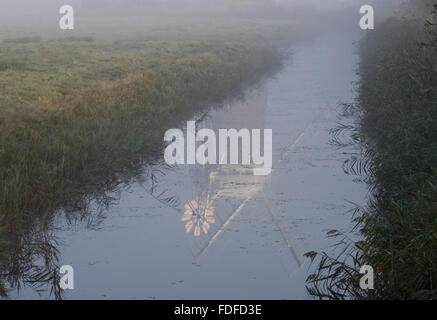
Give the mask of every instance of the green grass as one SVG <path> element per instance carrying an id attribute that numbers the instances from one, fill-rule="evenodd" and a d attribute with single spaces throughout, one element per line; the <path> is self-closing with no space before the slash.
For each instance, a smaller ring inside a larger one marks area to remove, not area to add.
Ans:
<path id="1" fill-rule="evenodd" d="M 357 229 L 361 231 L 363 240 L 355 243 L 335 230 L 331 235 L 343 238 L 340 242 L 344 252 L 336 258 L 321 254 L 317 272 L 308 279 L 313 284 L 309 292 L 320 297 L 333 298 L 410 299 L 437 299 L 437 58 L 437 15 L 430 16 L 428 10 L 427 15 L 432 23 L 425 23 L 425 19 L 404 19 L 392 18 L 377 27 L 378 31 L 368 34 L 360 44 L 360 74 L 359 97 L 354 109 L 359 115 L 359 127 L 352 128 L 356 140 L 365 146 L 364 156 L 358 165 L 365 166 L 373 196 L 367 208 L 358 208 L 354 216 Z M 363 264 L 371 265 L 375 272 L 375 291 L 360 290 L 358 283 L 361 276 L 358 271 Z"/>
<path id="2" fill-rule="evenodd" d="M 435 26 L 423 32 L 420 23 L 392 20 L 385 23 L 385 34 L 368 38 L 362 50 L 360 105 L 363 109 L 362 130 L 371 142 L 374 178 L 374 189 L 377 195 L 376 200 L 365 214 L 364 229 L 367 244 L 364 258 L 377 267 L 379 284 L 378 290 L 373 294 L 377 297 L 406 299 L 430 297 L 437 298 L 437 98 L 437 35 Z"/>

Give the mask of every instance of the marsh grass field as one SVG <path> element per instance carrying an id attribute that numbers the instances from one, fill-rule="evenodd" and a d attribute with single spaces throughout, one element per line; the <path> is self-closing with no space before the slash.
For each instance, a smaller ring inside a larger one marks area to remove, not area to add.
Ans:
<path id="1" fill-rule="evenodd" d="M 192 19 L 183 21 L 135 23 L 131 29 L 127 20 L 119 21 L 123 31 L 109 32 L 106 23 L 114 27 L 115 20 L 102 21 L 97 25 L 90 21 L 79 21 L 80 29 L 72 33 L 62 34 L 40 24 L 37 29 L 4 28 L 0 38 L 0 165 L 0 238 L 1 294 L 7 296 L 6 288 L 17 288 L 25 284 L 36 285 L 50 280 L 57 289 L 57 275 L 52 271 L 56 260 L 56 245 L 49 240 L 50 227 L 58 211 L 67 213 L 86 209 L 90 200 L 105 196 L 106 192 L 140 172 L 144 165 L 160 161 L 162 138 L 165 130 L 180 125 L 180 115 L 193 115 L 210 106 L 238 96 L 245 87 L 278 70 L 292 40 L 297 37 L 289 22 L 242 19 L 232 20 Z M 43 266 L 34 263 L 43 258 Z"/>
<path id="2" fill-rule="evenodd" d="M 3 212 L 22 215 L 29 211 L 35 212 L 53 204 L 53 200 L 71 196 L 74 192 L 66 191 L 78 180 L 83 191 L 86 186 L 87 177 L 93 180 L 110 167 L 119 167 L 117 162 L 138 154 L 150 156 L 154 152 L 147 152 L 173 120 L 176 113 L 183 111 L 190 112 L 229 96 L 280 63 L 282 53 L 272 37 L 280 31 L 277 25 L 260 24 L 247 22 L 252 25 L 245 30 L 236 24 L 221 32 L 215 32 L 218 22 L 196 34 L 200 27 L 195 24 L 183 27 L 177 25 L 159 29 L 161 34 L 151 31 L 149 36 L 119 40 L 112 40 L 81 36 L 53 39 L 26 38 L 4 39 L 0 51 L 0 104 L 2 109 L 1 122 L 1 164 L 2 189 L 0 207 Z"/>

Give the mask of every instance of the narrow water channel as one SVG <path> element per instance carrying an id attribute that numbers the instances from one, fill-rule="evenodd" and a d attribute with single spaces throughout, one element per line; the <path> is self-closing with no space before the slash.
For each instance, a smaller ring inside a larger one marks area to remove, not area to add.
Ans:
<path id="1" fill-rule="evenodd" d="M 366 187 L 353 181 L 354 177 L 346 175 L 341 168 L 347 154 L 330 144 L 329 130 L 339 122 L 338 101 L 350 101 L 354 99 L 353 83 L 357 78 L 355 71 L 359 59 L 354 52 L 359 35 L 326 33 L 312 40 L 296 43 L 292 49 L 292 56 L 275 78 L 247 90 L 243 99 L 208 111 L 198 126 L 217 130 L 223 128 L 273 129 L 273 172 L 268 176 L 254 176 L 243 167 L 228 168 L 215 166 L 183 165 L 172 168 L 156 167 L 153 180 L 145 178 L 145 183 L 136 182 L 121 189 L 113 204 L 95 214 L 98 219 L 92 228 L 80 223 L 71 226 L 61 217 L 55 232 L 59 242 L 60 265 L 74 266 L 75 288 L 64 292 L 65 299 L 308 299 L 304 281 L 308 275 L 309 261 L 302 255 L 306 252 L 326 248 L 332 243 L 326 239 L 326 232 L 331 229 L 348 230 L 350 226 L 350 202 L 364 203 L 366 195 Z M 203 201 L 209 203 L 208 233 L 200 229 L 200 236 L 195 236 L 195 227 L 186 232 L 187 220 L 182 221 L 184 211 Z M 11 293 L 11 298 L 38 298 L 36 291 L 25 288 L 18 293 Z"/>

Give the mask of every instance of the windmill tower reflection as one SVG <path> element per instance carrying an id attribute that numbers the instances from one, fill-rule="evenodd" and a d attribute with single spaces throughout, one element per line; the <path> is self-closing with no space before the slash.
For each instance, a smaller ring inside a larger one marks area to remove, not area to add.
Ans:
<path id="1" fill-rule="evenodd" d="M 187 200 L 184 206 L 181 220 L 184 224 L 186 231 L 194 236 L 192 252 L 198 264 L 209 248 L 220 238 L 232 222 L 243 210 L 246 205 L 255 197 L 263 199 L 265 206 L 261 209 L 271 216 L 277 228 L 280 232 L 293 258 L 298 266 L 302 265 L 294 248 L 273 206 L 267 198 L 263 190 L 270 180 L 270 175 L 264 176 L 253 176 L 253 165 L 228 164 L 224 165 L 195 165 L 190 168 L 190 175 L 193 181 L 193 198 Z M 214 113 L 196 125 L 199 131 L 202 127 L 212 129 L 216 131 L 221 128 L 234 128 L 238 130 L 242 128 L 253 129 L 266 129 L 266 115 L 267 99 L 266 88 L 259 87 L 247 92 L 244 100 L 232 104 L 232 108 L 228 107 L 226 112 L 221 111 Z M 241 160 L 241 147 L 239 154 Z"/>

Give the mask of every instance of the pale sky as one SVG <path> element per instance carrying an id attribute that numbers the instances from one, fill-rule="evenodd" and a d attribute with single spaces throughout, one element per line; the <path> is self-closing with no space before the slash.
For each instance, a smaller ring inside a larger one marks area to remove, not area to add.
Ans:
<path id="1" fill-rule="evenodd" d="M 96 0 L 45 0 L 41 1 L 31 0 L 0 0 L 0 14 L 10 13 L 8 14 L 19 13 L 37 13 L 57 11 L 61 5 L 68 4 L 80 9 L 82 3 L 86 4 L 87 1 L 91 1 L 95 3 L 100 2 Z M 284 5 L 303 5 L 314 4 L 321 8 L 337 8 L 357 0 L 271 0 L 273 3 Z M 201 5 L 209 2 L 206 0 L 158 0 L 162 2 L 167 2 L 169 6 L 179 4 L 177 5 L 183 4 L 184 1 L 193 2 L 198 2 L 200 7 Z M 123 1 L 117 0 L 100 0 L 104 6 L 112 2 L 120 3 L 124 7 Z M 214 0 L 209 3 L 218 3 L 221 1 L 225 1 L 237 4 L 238 0 Z M 137 2 L 150 2 L 150 0 L 137 0 Z"/>

